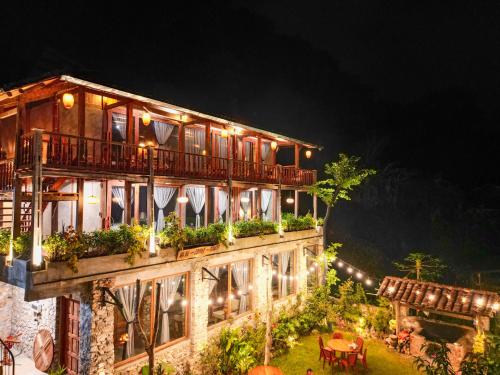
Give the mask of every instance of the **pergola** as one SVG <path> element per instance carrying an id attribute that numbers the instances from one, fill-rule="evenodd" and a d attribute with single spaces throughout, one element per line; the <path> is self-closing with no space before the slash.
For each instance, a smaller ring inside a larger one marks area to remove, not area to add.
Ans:
<path id="1" fill-rule="evenodd" d="M 399 333 L 401 319 L 401 307 L 407 307 L 422 311 L 432 312 L 437 314 L 450 316 L 461 319 L 476 320 L 477 327 L 485 330 L 489 330 L 489 320 L 500 308 L 500 297 L 497 293 L 489 291 L 471 289 L 455 286 L 447 285 L 404 278 L 386 276 L 382 282 L 377 294 L 388 299 L 392 302 L 395 309 L 396 320 L 397 324 L 396 329 L 397 333 Z"/>

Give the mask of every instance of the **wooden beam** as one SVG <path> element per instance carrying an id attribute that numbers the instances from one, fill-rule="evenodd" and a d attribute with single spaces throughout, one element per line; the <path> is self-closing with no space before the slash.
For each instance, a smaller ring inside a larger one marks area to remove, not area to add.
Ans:
<path id="1" fill-rule="evenodd" d="M 130 225 L 131 223 L 131 182 L 129 181 L 125 181 L 124 188 L 124 224 Z"/>
<path id="2" fill-rule="evenodd" d="M 211 190 L 209 186 L 205 186 L 205 197 L 204 218 L 204 225 L 207 226 L 210 222 L 211 224 L 213 219 L 212 212 L 212 208 L 213 202 L 211 194 Z"/>
<path id="3" fill-rule="evenodd" d="M 294 165 L 296 168 L 300 168 L 300 146 L 299 144 L 295 144 L 294 151 Z"/>
<path id="4" fill-rule="evenodd" d="M 85 109 L 86 105 L 85 100 L 85 91 L 83 88 L 79 88 L 78 93 L 78 133 L 80 137 L 85 137 Z"/>
<path id="5" fill-rule="evenodd" d="M 298 190 L 294 190 L 294 216 L 297 218 L 299 214 L 299 192 Z"/>
<path id="6" fill-rule="evenodd" d="M 82 233 L 83 231 L 83 225 L 84 203 L 84 179 L 82 178 L 78 178 L 77 181 L 77 192 L 78 196 L 77 205 L 76 229 L 77 232 Z"/>
<path id="7" fill-rule="evenodd" d="M 134 126 L 133 117 L 133 107 L 132 103 L 128 103 L 126 109 L 126 116 L 127 120 L 126 127 L 126 142 L 130 144 L 136 143 L 134 141 L 134 135 L 133 130 Z"/>

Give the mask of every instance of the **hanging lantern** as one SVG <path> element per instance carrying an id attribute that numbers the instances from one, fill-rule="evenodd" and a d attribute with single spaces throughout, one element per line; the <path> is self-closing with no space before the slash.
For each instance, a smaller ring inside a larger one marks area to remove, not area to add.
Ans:
<path id="1" fill-rule="evenodd" d="M 184 204 L 188 202 L 188 197 L 184 196 L 181 196 L 177 198 L 177 202 L 181 204 Z"/>
<path id="2" fill-rule="evenodd" d="M 229 130 L 223 129 L 222 129 L 221 133 L 221 137 L 226 138 L 227 138 L 229 134 L 228 131 Z"/>
<path id="3" fill-rule="evenodd" d="M 148 126 L 150 124 L 151 120 L 151 116 L 148 112 L 144 112 L 142 115 L 142 121 L 144 125 L 144 126 Z"/>
<path id="4" fill-rule="evenodd" d="M 203 150 L 202 152 L 202 156 L 203 154 L 204 156 L 207 154 L 206 150 Z"/>
<path id="5" fill-rule="evenodd" d="M 306 150 L 305 155 L 307 159 L 310 159 L 312 155 L 312 151 L 310 150 Z"/>
<path id="6" fill-rule="evenodd" d="M 250 198 L 248 197 L 244 197 L 246 196 L 240 198 L 240 200 L 241 203 L 248 203 L 250 202 Z"/>
<path id="7" fill-rule="evenodd" d="M 277 145 L 278 146 L 276 141 L 272 141 L 271 144 L 271 148 L 273 151 L 277 149 Z"/>
<path id="8" fill-rule="evenodd" d="M 73 94 L 69 93 L 64 93 L 62 97 L 63 106 L 67 109 L 71 109 L 74 105 L 74 98 Z"/>
<path id="9" fill-rule="evenodd" d="M 87 204 L 94 205 L 98 203 L 98 199 L 96 195 L 92 194 L 87 197 Z"/>
<path id="10" fill-rule="evenodd" d="M 291 204 L 295 203 L 294 202 L 294 198 L 292 198 L 291 196 L 286 199 L 286 203 Z"/>

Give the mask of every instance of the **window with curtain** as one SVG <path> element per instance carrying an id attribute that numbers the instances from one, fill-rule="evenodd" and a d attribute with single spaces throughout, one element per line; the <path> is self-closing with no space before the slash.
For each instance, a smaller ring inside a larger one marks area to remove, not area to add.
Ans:
<path id="1" fill-rule="evenodd" d="M 242 220 L 248 220 L 252 218 L 252 202 L 253 194 L 251 194 L 251 192 L 247 190 L 248 191 L 241 191 L 240 194 L 240 200 L 239 219 Z"/>
<path id="2" fill-rule="evenodd" d="M 285 297 L 294 293 L 295 292 L 294 283 L 295 278 L 294 259 L 294 251 L 287 251 L 278 253 L 272 255 L 272 281 L 271 285 L 272 289 L 273 299 L 277 299 Z"/>
<path id="3" fill-rule="evenodd" d="M 157 281 L 162 284 L 160 300 L 159 329 L 155 346 L 165 345 L 175 340 L 185 337 L 187 333 L 186 326 L 187 310 L 187 273 L 174 275 L 142 282 L 139 298 L 139 318 L 146 333 L 151 336 L 155 309 L 155 299 L 156 285 Z M 115 363 L 140 355 L 146 351 L 139 332 L 132 322 L 135 316 L 134 305 L 136 298 L 135 283 L 117 288 L 114 292 L 117 298 L 124 305 L 123 315 L 117 306 L 114 307 L 114 339 Z"/>
<path id="4" fill-rule="evenodd" d="M 251 260 L 244 260 L 239 262 L 230 263 L 210 268 L 208 269 L 219 280 L 206 280 L 209 282 L 208 321 L 209 326 L 226 320 L 231 317 L 237 316 L 251 310 L 251 292 L 253 288 L 251 281 Z"/>
<path id="5" fill-rule="evenodd" d="M 308 291 L 312 291 L 319 286 L 319 274 L 318 263 L 316 262 L 316 258 L 318 254 L 318 247 L 315 245 L 311 246 L 308 246 L 304 248 L 306 255 L 306 263 L 307 269 L 306 273 L 307 275 L 307 287 Z"/>

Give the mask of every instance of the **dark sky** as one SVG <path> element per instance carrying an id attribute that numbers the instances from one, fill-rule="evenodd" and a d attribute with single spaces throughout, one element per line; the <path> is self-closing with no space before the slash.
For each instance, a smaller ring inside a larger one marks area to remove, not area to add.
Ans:
<path id="1" fill-rule="evenodd" d="M 445 2 L 427 1 L 415 2 L 366 0 L 309 2 L 287 1 L 208 1 L 163 2 L 159 5 L 136 3 L 131 8 L 124 2 L 10 2 L 2 6 L 0 52 L 0 82 L 5 84 L 46 73 L 64 70 L 82 77 L 164 99 L 184 106 L 230 117 L 254 125 L 323 144 L 326 149 L 315 160 L 317 168 L 324 160 L 332 160 L 341 151 L 367 156 L 369 162 L 394 162 L 430 177 L 441 176 L 467 189 L 499 181 L 496 160 L 500 118 L 499 102 L 500 66 L 500 4 L 495 1 Z"/>

